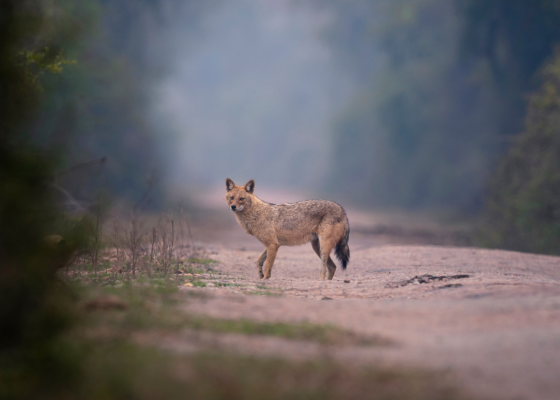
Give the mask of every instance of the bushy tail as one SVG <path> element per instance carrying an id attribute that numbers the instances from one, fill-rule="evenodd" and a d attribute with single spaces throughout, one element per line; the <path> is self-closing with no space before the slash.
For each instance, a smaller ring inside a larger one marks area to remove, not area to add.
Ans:
<path id="1" fill-rule="evenodd" d="M 343 270 L 345 270 L 349 261 L 350 257 L 350 251 L 348 246 L 349 234 L 349 225 L 347 219 L 346 224 L 346 232 L 344 236 L 338 242 L 335 247 L 335 253 L 339 261 L 341 262 Z"/>

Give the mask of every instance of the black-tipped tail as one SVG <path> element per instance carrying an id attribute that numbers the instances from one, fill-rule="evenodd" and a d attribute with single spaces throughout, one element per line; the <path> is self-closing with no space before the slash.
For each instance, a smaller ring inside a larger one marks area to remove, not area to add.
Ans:
<path id="1" fill-rule="evenodd" d="M 347 223 L 346 235 L 343 238 L 339 240 L 335 247 L 335 253 L 339 261 L 341 262 L 343 270 L 345 270 L 349 262 L 350 256 L 350 251 L 348 246 L 349 232 L 349 227 Z"/>

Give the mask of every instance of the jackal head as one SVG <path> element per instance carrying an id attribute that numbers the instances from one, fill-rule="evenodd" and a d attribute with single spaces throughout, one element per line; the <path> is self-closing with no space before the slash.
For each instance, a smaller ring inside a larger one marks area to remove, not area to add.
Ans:
<path id="1" fill-rule="evenodd" d="M 255 183 L 252 179 L 243 186 L 237 186 L 230 178 L 226 178 L 226 193 L 225 198 L 231 210 L 236 212 L 240 212 L 247 209 L 251 207 L 253 200 Z"/>

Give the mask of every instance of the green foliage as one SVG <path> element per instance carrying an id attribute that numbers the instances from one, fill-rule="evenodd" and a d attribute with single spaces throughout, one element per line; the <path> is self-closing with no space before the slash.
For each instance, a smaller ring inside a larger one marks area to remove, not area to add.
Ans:
<path id="1" fill-rule="evenodd" d="M 534 73 L 541 68 L 544 61 L 552 54 L 554 49 L 560 42 L 560 0 L 533 0 L 529 2 L 522 0 L 470 0 L 465 2 L 460 2 L 458 7 L 464 20 L 465 27 L 461 42 L 464 55 L 468 57 L 481 57 L 487 61 L 491 69 L 495 80 L 504 94 L 513 94 L 510 90 L 526 90 L 534 85 Z M 522 100 L 517 92 L 514 102 L 518 103 Z"/>
<path id="2" fill-rule="evenodd" d="M 358 0 L 351 2 L 329 2 L 334 16 L 325 35 L 345 70 L 349 71 L 361 89 L 339 116 L 333 128 L 334 145 L 331 189 L 338 191 L 343 188 L 349 197 L 360 198 L 367 205 L 445 210 L 474 214 L 481 209 L 486 192 L 487 182 L 499 159 L 507 150 L 513 137 L 522 130 L 525 111 L 525 94 L 535 89 L 535 73 L 560 42 L 560 2 L 556 0 L 495 0 L 448 1 L 444 0 L 382 0 L 375 2 Z"/>
<path id="3" fill-rule="evenodd" d="M 42 319 L 41 315 L 50 313 L 51 309 L 43 300 L 49 296 L 57 269 L 64 265 L 73 250 L 71 246 L 49 246 L 44 240 L 45 236 L 53 233 L 51 229 L 57 213 L 47 184 L 53 173 L 54 159 L 30 144 L 25 133 L 29 118 L 33 116 L 40 101 L 39 97 L 26 80 L 26 71 L 16 62 L 22 43 L 40 33 L 40 27 L 33 25 L 38 22 L 35 14 L 16 2 L 3 2 L 0 11 L 2 17 L 0 35 L 0 75 L 2 90 L 0 96 L 0 124 L 2 135 L 0 139 L 0 219 L 2 226 L 0 237 L 0 350 L 19 345 L 30 330 L 30 324 L 39 323 Z M 19 108 L 13 108 L 11 104 L 17 104 Z"/>
<path id="4" fill-rule="evenodd" d="M 70 294 L 57 279 L 57 272 L 68 263 L 74 252 L 83 246 L 82 238 L 74 233 L 79 229 L 79 224 L 70 224 L 65 237 L 56 236 L 60 213 L 55 204 L 50 183 L 57 165 L 52 154 L 36 145 L 30 132 L 45 94 L 38 91 L 34 80 L 29 78 L 29 68 L 31 64 L 40 76 L 42 70 L 57 70 L 64 62 L 63 58 L 42 53 L 42 49 L 50 48 L 52 38 L 49 27 L 53 22 L 51 11 L 56 11 L 56 6 L 47 1 L 7 1 L 0 2 L 0 118 L 0 219 L 2 226 L 0 233 L 0 371 L 0 398 L 36 398 L 38 391 L 49 397 L 51 390 L 58 391 L 63 387 L 73 388 L 80 371 L 72 351 L 60 338 L 60 334 L 73 325 L 74 315 L 70 306 Z M 63 32 L 66 19 L 61 15 L 57 23 Z M 29 55 L 28 63 L 21 64 L 21 53 Z"/>
<path id="5" fill-rule="evenodd" d="M 150 113 L 154 87 L 164 75 L 167 58 L 165 43 L 166 25 L 172 24 L 175 18 L 183 18 L 182 23 L 189 27 L 206 7 L 193 7 L 190 13 L 185 12 L 195 1 L 163 0 L 150 1 L 122 0 L 109 1 L 101 0 L 66 0 L 57 2 L 45 11 L 45 15 L 58 18 L 47 21 L 44 36 L 49 38 L 48 44 L 42 41 L 20 52 L 19 59 L 28 72 L 27 79 L 37 82 L 44 92 L 40 112 L 33 125 L 33 139 L 42 146 L 49 148 L 57 153 L 62 169 L 91 160 L 106 157 L 103 169 L 103 184 L 111 194 L 134 202 L 145 192 L 147 178 L 154 185 L 164 173 L 162 148 L 171 146 L 171 137 L 166 135 L 166 127 L 154 125 Z M 72 174 L 66 175 L 63 186 L 79 200 L 94 201 L 91 186 L 98 188 L 100 179 L 94 181 L 91 169 L 81 171 L 80 177 L 70 182 Z M 64 66 L 64 73 L 42 73 L 43 71 L 58 72 Z"/>
<path id="6" fill-rule="evenodd" d="M 54 192 L 61 174 L 56 173 L 65 163 L 82 162 L 88 154 L 82 151 L 90 140 L 110 137 L 105 146 L 124 143 L 119 150 L 144 177 L 137 160 L 146 161 L 149 157 L 131 158 L 139 155 L 130 149 L 141 141 L 135 136 L 123 141 L 124 131 L 133 132 L 132 123 L 145 118 L 139 103 L 143 96 L 134 96 L 144 87 L 139 80 L 124 79 L 131 76 L 120 60 L 122 55 L 117 51 L 105 53 L 112 46 L 94 35 L 104 29 L 94 30 L 94 21 L 107 3 L 101 0 L 74 1 L 22 0 L 7 0 L 0 3 L 0 139 L 0 319 L 0 398 L 77 398 L 84 370 L 83 358 L 88 352 L 87 344 L 77 344 L 63 336 L 76 322 L 73 292 L 60 281 L 59 272 L 78 252 L 89 246 L 92 254 L 101 247 L 99 217 L 94 227 L 89 219 L 74 215 L 63 215 Z M 100 120 L 108 126 L 121 122 L 117 129 L 98 135 L 101 128 Z M 163 0 L 140 5 L 147 12 L 162 4 Z M 136 4 L 130 1 L 111 2 L 113 7 Z M 124 179 L 131 170 L 123 167 L 118 179 Z M 105 109 L 111 110 L 111 120 L 103 120 Z M 97 217 L 103 213 L 98 202 Z M 156 151 L 150 146 L 149 154 Z"/>
<path id="7" fill-rule="evenodd" d="M 78 61 L 64 74 L 53 74 L 41 76 L 40 82 L 46 93 L 35 131 L 36 140 L 43 145 L 51 147 L 59 153 L 64 168 L 89 160 L 107 156 L 107 161 L 104 170 L 105 179 L 104 183 L 113 194 L 137 199 L 146 187 L 145 178 L 157 165 L 153 137 L 155 133 L 146 116 L 147 96 L 145 91 L 149 89 L 149 73 L 142 61 L 133 59 L 132 55 L 118 48 L 116 42 L 120 29 L 108 23 L 108 5 L 101 1 L 91 0 L 84 2 L 70 2 L 69 8 L 73 14 L 84 15 L 84 32 L 78 37 L 57 37 L 57 48 L 63 48 L 70 59 Z M 112 12 L 119 14 L 123 19 L 131 18 L 123 14 L 129 2 L 122 0 L 111 4 Z M 122 29 L 128 28 L 141 35 L 143 27 L 140 20 L 123 25 Z M 84 183 L 77 184 L 73 182 L 66 187 L 75 195 L 84 193 Z M 140 3 L 139 8 L 152 7 Z M 80 200 L 93 201 L 92 197 Z"/>
<path id="8" fill-rule="evenodd" d="M 560 160 L 558 156 L 560 152 L 560 55 L 558 55 L 543 69 L 543 83 L 541 89 L 530 98 L 525 131 L 517 139 L 501 162 L 497 171 L 490 183 L 490 192 L 484 214 L 485 227 L 481 236 L 482 243 L 494 247 L 503 247 L 516 250 L 554 254 L 560 254 Z"/>
<path id="9" fill-rule="evenodd" d="M 26 84 L 40 88 L 41 88 L 38 84 L 39 77 L 46 71 L 56 74 L 62 73 L 64 65 L 71 65 L 76 64 L 76 60 L 70 60 L 64 57 L 62 50 L 54 52 L 48 47 L 38 50 L 29 50 L 23 51 L 18 54 L 22 60 L 20 65 L 24 68 L 25 74 Z"/>

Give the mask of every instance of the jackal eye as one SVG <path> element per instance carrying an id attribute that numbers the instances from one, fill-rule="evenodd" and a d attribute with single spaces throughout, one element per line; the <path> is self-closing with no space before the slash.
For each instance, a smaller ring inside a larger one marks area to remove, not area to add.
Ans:
<path id="1" fill-rule="evenodd" d="M 231 200 L 235 200 L 234 199 L 233 195 L 232 197 L 230 197 Z"/>
<path id="2" fill-rule="evenodd" d="M 238 200 L 242 201 L 246 198 L 241 198 Z"/>

